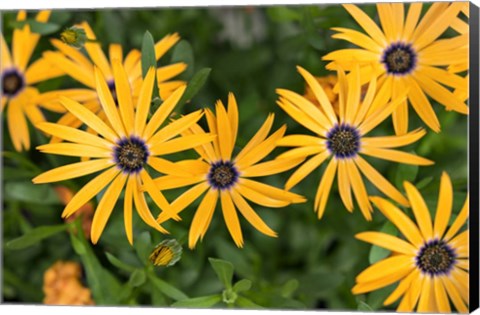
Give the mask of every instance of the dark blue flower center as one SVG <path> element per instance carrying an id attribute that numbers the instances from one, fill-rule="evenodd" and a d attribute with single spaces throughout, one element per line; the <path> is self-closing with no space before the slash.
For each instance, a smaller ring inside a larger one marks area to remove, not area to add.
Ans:
<path id="1" fill-rule="evenodd" d="M 207 176 L 210 186 L 216 189 L 223 190 L 228 189 L 234 185 L 238 181 L 239 173 L 234 164 L 230 161 L 218 161 L 210 165 L 210 170 Z"/>
<path id="2" fill-rule="evenodd" d="M 2 89 L 3 95 L 10 97 L 16 96 L 25 86 L 25 80 L 23 76 L 20 72 L 15 69 L 6 69 L 2 74 Z"/>
<path id="3" fill-rule="evenodd" d="M 360 144 L 360 135 L 356 128 L 347 124 L 340 124 L 332 128 L 327 134 L 327 147 L 331 153 L 335 155 L 338 158 L 350 158 L 356 156 L 359 150 Z"/>
<path id="4" fill-rule="evenodd" d="M 446 274 L 450 271 L 454 264 L 456 260 L 456 255 L 454 250 L 447 244 L 443 241 L 436 239 L 426 243 L 420 250 L 416 258 L 416 265 L 422 272 L 431 276 L 434 276 L 442 274 Z"/>
<path id="5" fill-rule="evenodd" d="M 124 173 L 138 173 L 143 169 L 144 165 L 147 161 L 149 154 L 148 148 L 143 140 L 134 136 L 128 138 L 124 138 L 117 142 L 114 152 L 114 158 L 117 165 Z"/>
<path id="6" fill-rule="evenodd" d="M 382 62 L 385 66 L 388 73 L 397 75 L 401 75 L 410 73 L 416 66 L 417 60 L 417 55 L 411 45 L 406 43 L 399 42 L 390 45 L 386 50 L 385 48 L 382 58 Z"/>

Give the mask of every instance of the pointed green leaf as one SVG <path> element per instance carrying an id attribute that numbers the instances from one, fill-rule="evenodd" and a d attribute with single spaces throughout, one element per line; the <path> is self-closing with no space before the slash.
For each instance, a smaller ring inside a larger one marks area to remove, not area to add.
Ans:
<path id="1" fill-rule="evenodd" d="M 15 250 L 26 248 L 54 235 L 67 230 L 68 225 L 64 224 L 59 225 L 49 226 L 43 226 L 35 228 L 30 231 L 24 235 L 20 237 L 10 241 L 6 244 L 7 248 Z"/>
<path id="2" fill-rule="evenodd" d="M 263 307 L 255 303 L 249 299 L 245 297 L 241 296 L 237 296 L 239 297 L 236 300 L 236 305 L 242 308 L 249 309 L 263 309 Z"/>
<path id="3" fill-rule="evenodd" d="M 28 24 L 30 27 L 31 32 L 36 33 L 42 35 L 46 35 L 54 33 L 58 31 L 61 27 L 60 25 L 54 23 L 48 22 L 40 22 L 33 19 L 26 19 L 28 20 L 20 21 L 13 21 L 11 24 L 14 28 L 21 29 L 26 25 Z"/>
<path id="4" fill-rule="evenodd" d="M 157 64 L 155 52 L 155 45 L 154 40 L 150 32 L 146 31 L 143 38 L 142 45 L 141 53 L 142 55 L 141 59 L 142 73 L 142 77 L 145 78 L 150 68 L 153 67 L 157 70 Z M 159 97 L 159 93 L 156 76 L 155 74 L 154 87 L 152 98 Z"/>
<path id="5" fill-rule="evenodd" d="M 219 303 L 222 299 L 220 295 L 216 293 L 216 295 L 205 296 L 182 300 L 176 302 L 171 305 L 173 307 L 182 307 L 203 308 L 209 308 Z"/>
<path id="6" fill-rule="evenodd" d="M 174 48 L 172 53 L 171 64 L 182 62 L 187 64 L 187 68 L 183 73 L 178 76 L 181 78 L 189 78 L 193 75 L 194 67 L 194 59 L 193 50 L 190 44 L 187 40 L 182 40 L 176 44 Z"/>
<path id="7" fill-rule="evenodd" d="M 232 283 L 234 267 L 233 264 L 227 261 L 219 259 L 212 258 L 208 258 L 210 263 L 221 282 L 224 284 L 225 288 L 229 289 L 232 288 Z"/>
<path id="8" fill-rule="evenodd" d="M 135 250 L 141 262 L 145 265 L 147 265 L 149 261 L 148 258 L 150 254 L 153 249 L 151 237 L 150 232 L 146 231 L 140 234 L 136 239 L 134 245 Z"/>
<path id="9" fill-rule="evenodd" d="M 111 254 L 107 252 L 106 251 L 106 256 L 110 263 L 116 267 L 122 270 L 129 272 L 133 272 L 137 269 L 135 267 L 125 263 L 117 258 Z"/>
<path id="10" fill-rule="evenodd" d="M 4 189 L 4 198 L 8 200 L 13 200 L 31 203 L 34 203 L 46 205 L 57 205 L 61 204 L 60 200 L 57 194 L 53 188 L 49 185 L 36 185 L 29 180 L 27 181 L 21 181 L 9 182 L 5 184 Z"/>
<path id="11" fill-rule="evenodd" d="M 249 291 L 252 285 L 252 281 L 251 281 L 247 279 L 242 279 L 234 284 L 233 289 L 233 291 L 238 292 Z"/>
<path id="12" fill-rule="evenodd" d="M 193 98 L 200 90 L 206 82 L 210 74 L 211 70 L 210 68 L 203 68 L 196 73 L 192 78 L 186 88 L 185 92 L 179 101 L 175 109 L 177 112 L 181 112 L 181 110 L 185 103 Z"/>
<path id="13" fill-rule="evenodd" d="M 164 294 L 169 297 L 177 301 L 188 299 L 188 296 L 184 293 L 178 289 L 161 279 L 155 276 L 155 274 L 149 273 L 148 272 L 147 276 L 150 282 L 159 290 Z"/>
<path id="14" fill-rule="evenodd" d="M 358 303 L 357 310 L 367 312 L 373 312 L 374 310 L 366 303 L 362 301 L 358 301 Z"/>
<path id="15" fill-rule="evenodd" d="M 142 269 L 135 269 L 133 273 L 131 275 L 128 282 L 132 287 L 138 287 L 144 284 L 146 280 L 146 275 L 144 270 Z"/>

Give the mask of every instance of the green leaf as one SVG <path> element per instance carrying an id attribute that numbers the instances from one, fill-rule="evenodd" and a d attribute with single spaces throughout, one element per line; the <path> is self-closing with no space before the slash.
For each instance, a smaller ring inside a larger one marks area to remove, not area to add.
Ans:
<path id="1" fill-rule="evenodd" d="M 111 254 L 107 252 L 106 251 L 106 256 L 110 263 L 116 267 L 122 270 L 129 272 L 133 272 L 137 269 L 135 267 L 125 263 L 117 258 Z"/>
<path id="2" fill-rule="evenodd" d="M 147 75 L 149 68 L 154 67 L 156 71 L 157 64 L 155 52 L 155 47 L 154 40 L 150 32 L 146 31 L 143 38 L 141 51 L 142 55 L 141 57 L 142 75 L 143 79 Z M 159 97 L 159 93 L 156 76 L 155 74 L 154 86 L 152 98 Z"/>
<path id="3" fill-rule="evenodd" d="M 421 180 L 417 182 L 415 186 L 416 186 L 418 190 L 422 190 L 424 188 L 433 181 L 433 176 L 429 176 L 429 177 L 424 178 Z"/>
<path id="4" fill-rule="evenodd" d="M 224 284 L 225 288 L 229 289 L 232 288 L 232 283 L 234 267 L 233 264 L 227 261 L 219 259 L 212 258 L 208 258 L 210 263 L 221 282 Z"/>
<path id="5" fill-rule="evenodd" d="M 236 305 L 243 308 L 248 309 L 263 309 L 263 307 L 255 303 L 249 299 L 245 297 L 241 296 L 237 296 L 239 297 L 236 300 Z"/>
<path id="6" fill-rule="evenodd" d="M 178 103 L 175 110 L 178 112 L 180 112 L 185 103 L 193 98 L 205 84 L 211 72 L 211 68 L 204 68 L 195 73 L 195 74 L 190 81 L 184 93 Z"/>
<path id="7" fill-rule="evenodd" d="M 101 265 L 94 253 L 90 245 L 87 241 L 83 233 L 70 233 L 71 240 L 72 239 L 76 238 L 79 243 L 81 243 L 84 248 L 79 254 L 83 266 L 85 270 L 88 286 L 91 290 L 95 303 L 101 305 L 111 305 L 118 304 L 121 296 L 121 287 L 119 282 L 110 272 Z M 81 230 L 81 221 L 77 220 L 75 226 L 77 230 Z"/>
<path id="8" fill-rule="evenodd" d="M 13 240 L 9 241 L 6 245 L 8 249 L 16 250 L 25 248 L 35 244 L 43 240 L 68 229 L 68 225 L 64 224 L 60 225 L 48 226 L 43 226 L 35 228 L 29 231 L 29 232 L 22 236 Z"/>
<path id="9" fill-rule="evenodd" d="M 286 282 L 283 286 L 281 290 L 281 293 L 282 297 L 286 298 L 291 297 L 291 296 L 295 290 L 297 290 L 299 286 L 299 283 L 297 279 L 290 279 L 290 280 Z"/>
<path id="10" fill-rule="evenodd" d="M 40 22 L 33 19 L 26 19 L 28 20 L 20 21 L 13 21 L 11 24 L 14 28 L 21 29 L 26 25 L 28 24 L 30 26 L 30 30 L 34 33 L 36 33 L 42 35 L 46 35 L 54 33 L 58 31 L 61 27 L 60 25 L 54 23 L 48 22 Z"/>
<path id="11" fill-rule="evenodd" d="M 177 301 L 188 299 L 188 296 L 184 293 L 170 284 L 155 276 L 155 274 L 149 273 L 147 273 L 147 276 L 150 282 L 159 290 L 164 294 L 169 297 Z"/>
<path id="12" fill-rule="evenodd" d="M 182 40 L 176 44 L 174 48 L 172 53 L 171 64 L 182 62 L 187 64 L 187 68 L 179 77 L 189 78 L 193 75 L 194 67 L 194 59 L 193 50 L 190 44 L 187 40 Z"/>
<path id="13" fill-rule="evenodd" d="M 203 308 L 209 308 L 215 305 L 220 302 L 222 298 L 221 295 L 217 294 L 215 295 L 214 295 L 199 297 L 178 301 L 172 304 L 171 306 L 176 307 L 182 307 Z"/>
<path id="14" fill-rule="evenodd" d="M 362 301 L 358 301 L 357 304 L 358 302 L 357 310 L 362 311 L 369 312 L 373 312 L 374 310 L 366 303 Z"/>
<path id="15" fill-rule="evenodd" d="M 5 184 L 4 189 L 4 194 L 5 199 L 10 200 L 15 200 L 24 202 L 41 204 L 46 205 L 57 205 L 61 203 L 57 194 L 53 188 L 49 185 L 36 185 L 29 181 L 21 181 L 17 182 L 10 182 Z"/>
<path id="16" fill-rule="evenodd" d="M 252 281 L 247 279 L 242 279 L 234 284 L 233 289 L 233 291 L 238 292 L 249 291 L 252 285 Z"/>
<path id="17" fill-rule="evenodd" d="M 145 265 L 147 265 L 149 261 L 148 258 L 153 248 L 151 238 L 150 232 L 146 231 L 140 234 L 135 241 L 134 247 L 138 257 L 140 258 L 141 262 Z"/>
<path id="18" fill-rule="evenodd" d="M 372 264 L 378 261 L 387 257 L 390 253 L 390 251 L 381 247 L 374 245 L 372 245 L 372 246 L 369 253 L 369 260 L 370 264 Z M 380 232 L 395 236 L 397 235 L 397 228 L 389 221 L 387 221 L 380 230 Z"/>
<path id="19" fill-rule="evenodd" d="M 293 9 L 287 7 L 281 6 L 274 6 L 267 8 L 267 13 L 270 18 L 271 19 L 276 22 L 283 22 L 296 21 L 301 19 L 301 14 L 297 11 Z"/>
<path id="20" fill-rule="evenodd" d="M 146 275 L 144 270 L 142 269 L 135 269 L 133 273 L 131 275 L 128 282 L 132 287 L 138 287 L 144 284 L 146 280 Z"/>
<path id="21" fill-rule="evenodd" d="M 397 170 L 395 174 L 395 184 L 398 188 L 403 189 L 403 182 L 406 181 L 411 182 L 409 183 L 414 183 L 418 173 L 419 167 L 418 165 L 417 165 L 398 164 L 400 165 L 397 165 Z M 414 154 L 416 153 L 414 152 L 410 152 Z"/>
<path id="22" fill-rule="evenodd" d="M 71 239 L 72 247 L 73 247 L 75 252 L 79 255 L 85 255 L 86 253 L 86 249 L 82 242 L 77 238 L 76 237 L 72 237 Z M 82 232 L 80 233 L 83 233 L 83 230 L 81 230 Z"/>

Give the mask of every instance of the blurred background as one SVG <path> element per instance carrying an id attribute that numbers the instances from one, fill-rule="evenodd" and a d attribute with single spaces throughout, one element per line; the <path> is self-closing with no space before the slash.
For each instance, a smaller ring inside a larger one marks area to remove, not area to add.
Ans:
<path id="1" fill-rule="evenodd" d="M 365 221 L 358 208 L 351 215 L 343 206 L 334 183 L 323 219 L 319 221 L 313 210 L 313 201 L 325 164 L 291 190 L 307 197 L 306 203 L 271 210 L 254 204 L 255 209 L 268 225 L 278 233 L 279 238 L 270 238 L 261 234 L 241 218 L 245 241 L 244 249 L 238 249 L 231 240 L 218 207 L 204 240 L 192 251 L 186 245 L 189 226 L 199 201 L 183 211 L 181 222 L 166 222 L 165 227 L 172 233 L 168 237 L 152 230 L 134 215 L 134 247 L 129 245 L 124 232 L 122 202 L 118 203 L 98 244 L 93 247 L 82 233 L 73 234 L 61 219 L 63 186 L 75 192 L 93 176 L 50 185 L 32 185 L 31 179 L 43 171 L 74 161 L 70 158 L 39 154 L 34 148 L 49 141 L 31 126 L 32 149 L 28 152 L 15 153 L 2 115 L 3 131 L 2 210 L 3 252 L 3 301 L 9 303 L 36 304 L 47 303 L 46 273 L 58 260 L 77 262 L 80 269 L 74 272 L 81 286 L 91 291 L 90 302 L 99 305 L 142 305 L 169 306 L 185 298 L 202 298 L 185 305 L 190 306 L 298 309 L 374 310 L 383 309 L 382 303 L 396 285 L 368 294 L 354 296 L 350 291 L 354 284 L 356 275 L 372 263 L 387 256 L 388 252 L 355 239 L 354 235 L 360 231 L 380 230 L 393 234 L 397 233 L 376 208 L 371 222 Z M 277 108 L 275 88 L 285 88 L 304 94 L 304 81 L 294 68 L 299 64 L 317 77 L 328 75 L 321 57 L 333 50 L 349 47 L 347 42 L 332 39 L 330 27 L 360 28 L 340 5 L 317 6 L 252 6 L 169 9 L 102 10 L 54 11 L 49 22 L 59 26 L 58 30 L 42 37 L 32 59 L 36 60 L 45 50 L 54 50 L 47 39 L 58 38 L 62 30 L 81 21 L 88 21 L 106 53 L 110 43 L 122 43 L 124 54 L 134 48 L 140 49 L 145 31 L 149 31 L 157 42 L 168 33 L 178 32 L 182 41 L 158 62 L 161 67 L 180 55 L 189 67 L 180 77 L 188 82 L 199 69 L 212 68 L 203 88 L 181 110 L 184 114 L 206 107 L 212 108 L 218 98 L 226 103 L 228 92 L 235 93 L 239 107 L 240 121 L 237 145 L 241 148 L 256 132 L 270 112 L 276 113 L 273 130 L 287 123 L 287 134 L 310 133 Z M 427 167 L 408 166 L 367 158 L 370 163 L 403 192 L 402 181 L 409 180 L 418 187 L 432 210 L 436 209 L 441 171 L 447 171 L 452 179 L 454 190 L 454 214 L 458 213 L 466 197 L 468 168 L 467 159 L 467 116 L 445 111 L 443 107 L 431 101 L 442 125 L 442 132 L 436 135 L 431 131 L 417 143 L 404 149 L 435 161 L 435 165 Z M 154 267 L 147 259 L 156 244 L 173 237 L 184 245 L 181 258 L 173 267 Z M 233 270 L 233 283 L 246 278 L 251 284 L 238 292 L 241 297 L 231 304 L 225 286 L 209 258 L 216 258 L 225 270 Z M 68 77 L 60 77 L 38 85 L 41 91 L 80 86 Z M 10 45 L 16 12 L 2 12 L 3 32 L 6 42 Z M 56 227 L 37 232 L 35 241 L 17 246 L 6 246 L 9 242 L 43 226 Z M 293 170 L 261 180 L 281 188 Z M 373 131 L 371 135 L 394 135 L 390 117 Z M 410 114 L 410 131 L 423 125 L 411 109 Z M 362 5 L 362 10 L 378 21 L 374 5 Z M 166 198 L 172 202 L 184 189 L 165 191 Z M 172 161 L 195 156 L 192 152 L 171 156 Z M 370 195 L 382 195 L 371 185 L 365 181 Z M 45 111 L 48 120 L 56 121 L 59 116 Z M 277 148 L 269 158 L 273 158 L 285 149 Z M 89 209 L 83 217 L 88 227 Z M 74 292 L 79 288 L 67 287 Z M 93 209 L 98 200 L 92 201 Z"/>

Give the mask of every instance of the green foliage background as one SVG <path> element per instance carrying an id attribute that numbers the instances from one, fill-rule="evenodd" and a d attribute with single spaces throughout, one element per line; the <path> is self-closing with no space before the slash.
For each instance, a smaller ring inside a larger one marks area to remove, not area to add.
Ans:
<path id="1" fill-rule="evenodd" d="M 228 233 L 218 208 L 204 240 L 193 251 L 184 246 L 182 259 L 174 267 L 160 268 L 150 265 L 147 258 L 155 245 L 167 237 L 154 231 L 134 216 L 134 248 L 128 244 L 123 227 L 123 213 L 119 202 L 98 245 L 92 246 L 81 234 L 77 236 L 67 233 L 74 227 L 64 225 L 60 217 L 62 207 L 51 185 L 32 185 L 31 178 L 44 171 L 74 161 L 70 158 L 40 154 L 33 149 L 23 153 L 14 153 L 3 114 L 3 168 L 2 172 L 3 220 L 3 298 L 5 302 L 22 303 L 42 303 L 43 272 L 58 259 L 79 261 L 84 269 L 84 284 L 91 288 L 96 303 L 103 305 L 146 305 L 186 307 L 218 307 L 304 309 L 348 309 L 371 310 L 383 309 L 382 300 L 393 290 L 392 286 L 369 294 L 354 296 L 351 292 L 357 274 L 373 262 L 384 257 L 389 253 L 355 239 L 353 235 L 362 231 L 382 229 L 389 233 L 396 233 L 379 211 L 375 210 L 372 223 L 365 221 L 357 207 L 351 215 L 342 205 L 335 182 L 328 202 L 325 216 L 320 222 L 313 211 L 313 199 L 324 167 L 312 173 L 292 190 L 309 198 L 307 203 L 276 209 L 255 206 L 255 210 L 279 234 L 278 238 L 265 237 L 242 220 L 245 242 L 243 250 L 236 248 Z M 256 131 L 270 112 L 276 112 L 274 128 L 287 123 L 287 134 L 308 132 L 297 124 L 276 106 L 275 88 L 286 88 L 303 94 L 304 82 L 294 67 L 299 64 L 317 76 L 328 74 L 320 57 L 331 51 L 349 46 L 347 42 L 331 39 L 331 27 L 338 26 L 360 29 L 340 5 L 327 6 L 217 7 L 207 8 L 55 11 L 49 21 L 62 27 L 42 38 L 34 53 L 33 60 L 51 48 L 47 38 L 58 37 L 62 29 L 84 20 L 89 22 L 106 52 L 109 43 L 122 43 L 124 54 L 134 47 L 140 50 L 144 33 L 148 30 L 157 42 L 168 33 L 178 32 L 184 41 L 175 54 L 171 50 L 158 65 L 168 64 L 174 54 L 189 62 L 189 67 L 181 77 L 188 81 L 199 69 L 212 68 L 211 73 L 202 89 L 183 107 L 182 114 L 206 107 L 212 108 L 217 98 L 226 101 L 228 92 L 235 93 L 239 105 L 240 119 L 238 146 L 244 145 Z M 432 211 L 436 208 L 441 171 L 448 171 L 454 186 L 454 214 L 458 213 L 466 195 L 468 167 L 467 160 L 467 116 L 445 111 L 441 105 L 433 104 L 442 126 L 442 133 L 436 134 L 430 131 L 422 140 L 404 149 L 436 161 L 435 165 L 428 167 L 405 166 L 366 158 L 403 192 L 403 180 L 412 181 L 420 189 Z M 168 222 L 165 226 L 179 242 L 185 242 L 197 202 L 183 212 L 181 222 Z M 63 77 L 39 84 L 40 91 L 77 86 L 70 78 Z M 3 28 L 6 41 L 10 44 L 15 16 L 14 12 L 3 12 Z M 266 178 L 266 182 L 282 187 L 291 172 Z M 390 135 L 394 133 L 389 117 L 373 134 Z M 45 143 L 47 139 L 31 127 L 32 147 Z M 88 176 L 65 183 L 76 190 L 92 177 Z M 422 125 L 414 112 L 410 110 L 410 130 Z M 363 9 L 378 21 L 374 5 L 363 5 Z M 167 200 L 172 201 L 182 190 L 166 191 Z M 367 188 L 371 195 L 381 195 L 369 182 Z M 172 156 L 173 161 L 194 155 L 186 153 Z M 49 120 L 56 120 L 57 116 L 44 112 Z M 189 46 L 194 55 L 192 59 L 185 51 Z M 36 227 L 52 226 L 39 231 Z M 271 157 L 283 151 L 278 148 Z"/>

